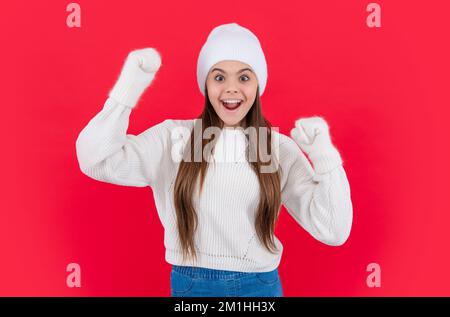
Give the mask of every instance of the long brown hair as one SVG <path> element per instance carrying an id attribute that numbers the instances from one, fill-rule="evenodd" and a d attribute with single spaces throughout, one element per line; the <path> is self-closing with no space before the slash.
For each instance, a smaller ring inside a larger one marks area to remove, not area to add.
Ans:
<path id="1" fill-rule="evenodd" d="M 217 141 L 217 137 L 210 141 L 203 137 L 203 132 L 209 127 L 217 127 L 222 129 L 224 124 L 215 111 L 209 99 L 207 89 L 205 84 L 205 108 L 195 122 L 189 141 L 190 147 L 185 147 L 183 159 L 180 163 L 174 186 L 174 205 L 176 210 L 178 231 L 183 254 L 183 261 L 190 254 L 197 260 L 197 254 L 195 249 L 194 236 L 198 223 L 197 215 L 192 200 L 198 178 L 200 173 L 200 187 L 199 194 L 201 193 L 208 166 L 208 160 L 203 158 L 203 149 L 209 142 L 213 143 L 209 147 L 213 148 Z M 274 232 L 281 205 L 280 173 L 278 168 L 273 172 L 259 172 L 263 166 L 268 166 L 261 161 L 259 143 L 250 138 L 247 149 L 247 159 L 251 152 L 254 159 L 249 163 L 258 177 L 260 188 L 260 196 L 255 223 L 255 228 L 259 239 L 270 252 L 277 249 L 274 242 Z M 267 132 L 267 142 L 266 147 L 268 154 L 272 154 L 272 141 L 271 125 L 262 113 L 258 87 L 254 103 L 241 123 L 241 127 L 254 127 L 257 134 L 256 140 L 260 140 L 260 127 L 265 127 Z M 192 158 L 192 154 L 197 155 L 202 155 L 200 161 Z M 273 160 L 275 156 L 271 155 L 270 164 L 278 164 Z M 206 151 L 207 159 L 212 154 Z M 196 129 L 202 133 L 193 133 Z"/>

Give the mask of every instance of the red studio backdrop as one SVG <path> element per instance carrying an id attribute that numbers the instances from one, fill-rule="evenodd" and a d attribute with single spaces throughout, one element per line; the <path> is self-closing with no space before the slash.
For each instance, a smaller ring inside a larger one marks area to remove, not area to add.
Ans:
<path id="1" fill-rule="evenodd" d="M 235 22 L 252 30 L 260 39 L 268 64 L 268 80 L 262 103 L 265 116 L 287 136 L 297 118 L 319 115 L 327 120 L 334 143 L 341 153 L 351 189 L 354 217 L 351 235 L 345 244 L 339 247 L 328 246 L 316 240 L 297 224 L 283 207 L 276 231 L 285 248 L 279 269 L 285 296 L 450 296 L 449 163 L 450 108 L 449 87 L 450 62 L 448 13 L 450 8 L 448 1 L 377 1 L 381 25 L 372 28 L 367 22 L 369 1 L 205 1 L 150 1 L 146 0 L 110 1 L 78 1 L 81 26 L 68 27 L 69 1 L 6 1 L 1 5 L 1 26 L 2 156 L 2 182 L 0 206 L 0 296 L 170 296 L 170 265 L 165 262 L 163 228 L 157 216 L 151 188 L 126 187 L 95 181 L 79 171 L 74 142 L 82 129 L 101 109 L 129 51 L 152 46 L 161 53 L 162 65 L 156 78 L 130 116 L 129 134 L 138 134 L 165 119 L 190 119 L 202 112 L 204 99 L 196 83 L 196 64 L 199 51 L 210 31 L 219 24 Z M 79 264 L 82 287 L 68 287 L 69 263 Z M 379 266 L 380 285 L 375 287 L 367 282 L 374 264 Z"/>

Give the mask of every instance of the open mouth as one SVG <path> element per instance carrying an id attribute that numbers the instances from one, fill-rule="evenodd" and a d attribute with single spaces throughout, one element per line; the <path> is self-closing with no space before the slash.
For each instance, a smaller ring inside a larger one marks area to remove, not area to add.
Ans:
<path id="1" fill-rule="evenodd" d="M 243 101 L 241 100 L 234 100 L 228 101 L 221 100 L 222 105 L 228 110 L 233 111 L 231 110 L 236 110 L 241 105 Z"/>

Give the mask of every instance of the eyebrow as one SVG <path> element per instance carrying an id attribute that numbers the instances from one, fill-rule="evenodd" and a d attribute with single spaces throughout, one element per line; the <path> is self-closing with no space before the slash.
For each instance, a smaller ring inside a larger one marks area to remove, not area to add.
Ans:
<path id="1" fill-rule="evenodd" d="M 227 73 L 223 70 L 219 68 L 215 68 L 211 70 L 211 73 L 215 71 L 219 71 L 226 74 Z M 249 68 L 245 68 L 240 70 L 236 73 L 238 74 L 247 70 L 251 72 L 254 72 Z"/>

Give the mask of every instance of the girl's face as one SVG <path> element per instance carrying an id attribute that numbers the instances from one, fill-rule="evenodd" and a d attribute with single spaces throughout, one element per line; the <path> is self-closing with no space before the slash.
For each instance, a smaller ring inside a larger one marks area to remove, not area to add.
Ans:
<path id="1" fill-rule="evenodd" d="M 208 92 L 208 96 L 211 103 L 217 114 L 224 123 L 224 127 L 235 127 L 239 126 L 241 121 L 246 115 L 254 103 L 256 96 L 258 84 L 256 75 L 248 64 L 237 61 L 222 61 L 212 66 L 208 74 L 206 82 Z"/>

